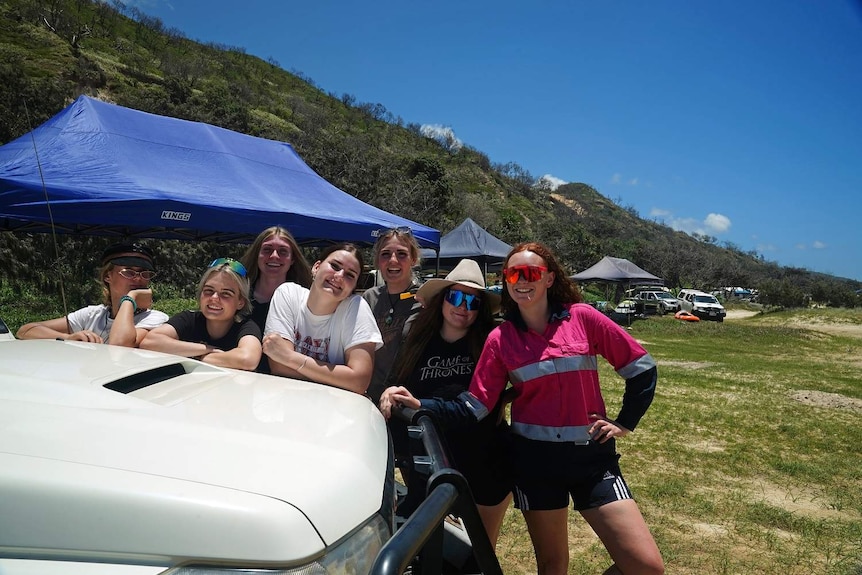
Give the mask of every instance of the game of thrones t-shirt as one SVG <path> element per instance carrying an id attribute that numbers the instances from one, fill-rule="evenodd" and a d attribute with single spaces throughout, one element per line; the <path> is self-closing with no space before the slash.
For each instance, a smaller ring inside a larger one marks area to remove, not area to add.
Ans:
<path id="1" fill-rule="evenodd" d="M 429 398 L 436 397 L 446 400 L 456 399 L 460 393 L 468 389 L 475 365 L 475 361 L 471 357 L 467 338 L 462 338 L 453 342 L 446 342 L 438 333 L 430 340 L 411 375 L 408 381 L 403 383 L 416 398 Z"/>
<path id="2" fill-rule="evenodd" d="M 429 342 L 407 381 L 402 383 L 416 398 L 440 398 L 446 400 L 456 399 L 460 394 L 468 389 L 476 365 L 470 353 L 468 338 L 462 338 L 451 343 L 446 341 L 437 333 Z M 482 465 L 483 456 L 491 456 L 486 452 L 493 443 L 497 426 L 498 406 L 489 417 L 466 429 L 443 429 L 443 435 L 446 439 L 449 451 L 458 469 L 467 475 L 467 469 L 472 464 Z M 407 446 L 406 423 L 394 418 L 389 421 L 397 454 L 405 453 Z"/>

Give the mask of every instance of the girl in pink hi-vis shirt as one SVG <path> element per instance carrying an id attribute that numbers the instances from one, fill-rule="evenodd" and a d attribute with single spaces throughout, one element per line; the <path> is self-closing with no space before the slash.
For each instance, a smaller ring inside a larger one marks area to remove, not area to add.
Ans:
<path id="1" fill-rule="evenodd" d="M 461 425 L 474 418 L 480 420 L 492 410 L 510 382 L 512 387 L 505 394 L 514 396 L 511 411 L 511 456 L 515 479 L 515 504 L 524 515 L 534 547 L 539 575 L 564 575 L 568 570 L 567 509 L 570 499 L 606 547 L 614 564 L 604 573 L 664 573 L 662 556 L 619 469 L 615 441 L 633 431 L 654 397 L 657 370 L 653 358 L 624 329 L 585 303 L 576 285 L 567 277 L 550 249 L 539 243 L 530 242 L 517 245 L 507 256 L 503 272 L 506 283 L 502 304 L 507 320 L 489 335 L 468 390 L 457 401 L 417 400 L 405 390 L 391 399 L 413 408 L 429 409 L 437 414 L 444 425 Z M 597 357 L 601 354 L 627 382 L 622 407 L 616 419 L 608 418 L 599 384 Z"/>

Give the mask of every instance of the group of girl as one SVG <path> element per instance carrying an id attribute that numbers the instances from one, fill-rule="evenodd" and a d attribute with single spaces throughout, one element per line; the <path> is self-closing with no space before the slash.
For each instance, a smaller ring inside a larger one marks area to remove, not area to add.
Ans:
<path id="1" fill-rule="evenodd" d="M 397 405 L 430 410 L 439 417 L 454 464 L 467 478 L 491 543 L 495 543 L 511 498 L 525 519 L 535 552 L 538 574 L 567 574 L 569 556 L 567 530 L 569 500 L 601 540 L 614 563 L 604 573 L 664 573 L 662 557 L 619 468 L 615 442 L 633 431 L 649 406 L 655 393 L 656 367 L 650 355 L 625 330 L 587 304 L 546 245 L 531 242 L 515 245 L 503 263 L 503 295 L 486 290 L 485 277 L 476 262 L 464 259 L 443 279 L 432 279 L 418 287 L 412 273 L 419 260 L 419 247 L 409 229 L 394 229 L 380 235 L 374 247 L 375 264 L 386 284 L 358 296 L 352 294 L 363 269 L 362 255 L 351 243 L 332 246 L 310 267 L 290 233 L 276 226 L 261 233 L 240 261 L 216 258 L 204 273 L 197 290 L 199 310 L 163 319 L 149 308 L 151 297 L 147 284 L 154 272 L 152 254 L 137 246 L 125 246 L 105 255 L 101 272 L 107 300 L 98 310 L 23 326 L 17 335 L 118 343 L 179 354 L 213 364 L 307 379 L 370 395 L 388 419 Z M 626 382 L 621 408 L 615 420 L 608 417 L 599 384 L 597 358 L 601 354 Z M 406 452 L 406 428 L 390 418 L 396 454 Z M 101 335 L 72 322 L 78 320 L 108 317 Z M 504 322 L 498 324 L 493 317 L 502 308 Z M 504 416 L 510 401 L 510 425 Z"/>
<path id="2" fill-rule="evenodd" d="M 370 309 L 353 291 L 363 268 L 362 254 L 354 245 L 347 243 L 336 244 L 325 250 L 313 265 L 309 265 L 292 235 L 281 226 L 263 230 L 239 261 L 228 258 L 215 259 L 203 275 L 197 290 L 199 311 L 179 313 L 151 332 L 141 343 L 142 348 L 182 355 L 225 367 L 252 370 L 314 381 L 364 393 L 370 382 L 374 353 L 382 341 Z"/>
<path id="3" fill-rule="evenodd" d="M 309 266 L 293 236 L 281 226 L 262 231 L 240 260 L 219 257 L 210 263 L 196 287 L 197 310 L 181 312 L 171 317 L 151 308 L 152 294 L 148 284 L 156 273 L 153 252 L 143 244 L 117 244 L 104 251 L 99 274 L 103 289 L 103 304 L 87 307 L 60 318 L 26 324 L 16 333 L 20 339 L 55 338 L 136 347 L 190 357 L 218 366 L 297 377 L 364 393 L 371 379 L 374 353 L 383 343 L 369 306 L 357 295 L 352 295 L 364 265 L 360 251 L 350 243 L 335 244 L 324 251 L 313 266 Z"/>
<path id="4" fill-rule="evenodd" d="M 406 453 L 406 428 L 391 416 L 395 405 L 428 409 L 442 422 L 451 460 L 468 481 L 490 541 L 495 545 L 512 494 L 526 521 L 535 552 L 538 573 L 543 575 L 568 573 L 568 505 L 570 500 L 602 541 L 613 562 L 606 574 L 663 574 L 663 559 L 619 468 L 615 442 L 635 429 L 654 397 L 657 372 L 653 358 L 624 329 L 587 304 L 548 247 L 532 241 L 514 246 L 503 264 L 504 289 L 501 296 L 487 290 L 484 275 L 475 261 L 463 260 L 443 279 L 430 279 L 417 289 L 411 272 L 419 260 L 419 248 L 409 230 L 391 230 L 379 238 L 375 247 L 375 263 L 386 284 L 363 294 L 373 310 L 386 344 L 376 354 L 374 373 L 369 393 L 389 420 L 397 456 Z M 608 417 L 599 385 L 597 355 L 603 356 L 626 382 L 621 410 L 615 420 Z M 511 427 L 504 416 L 505 404 L 511 401 Z M 498 325 L 494 317 L 502 306 L 504 321 Z"/>

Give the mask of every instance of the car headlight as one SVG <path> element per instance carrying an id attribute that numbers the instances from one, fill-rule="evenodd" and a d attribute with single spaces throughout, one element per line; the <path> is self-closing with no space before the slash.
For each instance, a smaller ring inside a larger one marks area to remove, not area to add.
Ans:
<path id="1" fill-rule="evenodd" d="M 386 522 L 380 515 L 375 514 L 372 518 L 341 541 L 326 550 L 325 555 L 306 564 L 286 569 L 253 569 L 236 567 L 200 566 L 186 566 L 169 569 L 160 575 L 332 575 L 363 575 L 369 572 L 378 553 L 391 534 Z"/>

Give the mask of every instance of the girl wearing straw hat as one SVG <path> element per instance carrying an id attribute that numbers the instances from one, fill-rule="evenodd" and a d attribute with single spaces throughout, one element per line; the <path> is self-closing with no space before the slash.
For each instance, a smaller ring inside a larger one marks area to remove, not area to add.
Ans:
<path id="1" fill-rule="evenodd" d="M 388 414 L 394 394 L 407 389 L 414 397 L 453 400 L 467 390 L 486 338 L 495 325 L 494 315 L 500 308 L 500 295 L 486 291 L 484 277 L 477 262 L 465 258 L 443 279 L 430 279 L 417 291 L 417 297 L 427 305 L 418 315 L 408 336 L 401 349 L 380 401 L 381 410 Z M 504 462 L 503 435 L 508 426 L 497 424 L 501 406 L 497 405 L 495 415 L 475 425 L 452 427 L 443 431 L 453 464 L 467 479 L 490 541 L 495 544 L 505 512 L 511 498 L 511 483 Z M 390 423 L 397 457 L 403 460 L 408 451 L 406 422 L 391 418 Z M 399 511 L 399 515 L 407 515 L 418 502 L 409 494 Z M 402 474 L 409 485 L 408 469 L 402 468 Z"/>

